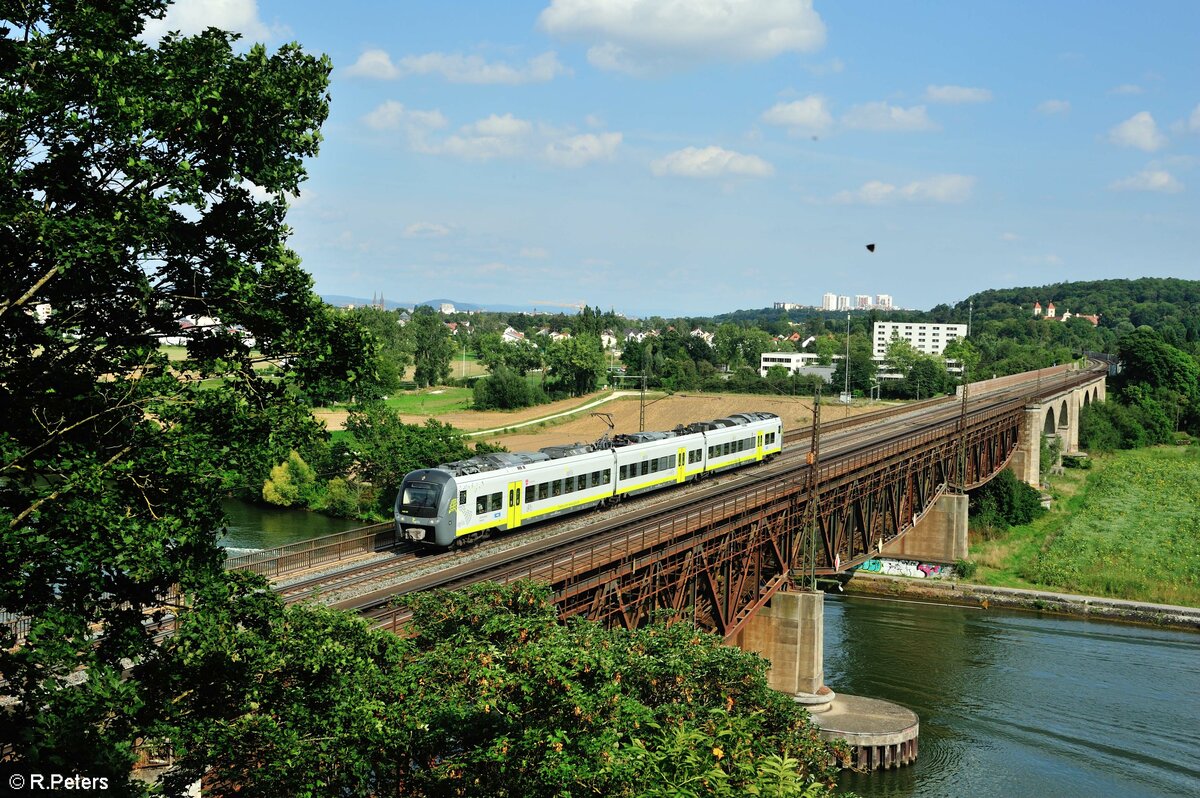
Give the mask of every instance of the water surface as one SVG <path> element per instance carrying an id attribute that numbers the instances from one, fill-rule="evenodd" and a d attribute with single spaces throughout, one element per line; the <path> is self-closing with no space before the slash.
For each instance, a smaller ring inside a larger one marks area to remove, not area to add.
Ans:
<path id="1" fill-rule="evenodd" d="M 1068 798 L 1200 795 L 1200 634 L 1054 616 L 855 597 L 826 596 L 825 681 L 833 690 L 894 701 L 917 711 L 921 724 L 919 760 L 912 767 L 869 775 L 845 774 L 839 785 L 870 798 L 877 796 L 1046 796 Z"/>

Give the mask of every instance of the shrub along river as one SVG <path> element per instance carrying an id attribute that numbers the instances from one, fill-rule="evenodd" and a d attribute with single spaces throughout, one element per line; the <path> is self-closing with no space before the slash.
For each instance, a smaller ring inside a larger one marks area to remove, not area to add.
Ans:
<path id="1" fill-rule="evenodd" d="M 893 701 L 916 711 L 921 721 L 919 758 L 912 767 L 871 774 L 844 774 L 839 786 L 865 796 L 937 796 L 1091 798 L 1095 796 L 1200 796 L 1200 634 L 1109 622 L 871 598 L 828 596 L 825 607 L 825 680 L 832 690 Z"/>

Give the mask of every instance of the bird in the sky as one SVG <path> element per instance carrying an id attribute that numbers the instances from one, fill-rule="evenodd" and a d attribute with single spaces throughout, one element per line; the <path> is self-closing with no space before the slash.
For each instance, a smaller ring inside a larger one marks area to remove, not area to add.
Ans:
<path id="1" fill-rule="evenodd" d="M 866 244 L 866 248 L 868 251 L 873 253 L 875 250 L 876 246 L 874 243 Z"/>

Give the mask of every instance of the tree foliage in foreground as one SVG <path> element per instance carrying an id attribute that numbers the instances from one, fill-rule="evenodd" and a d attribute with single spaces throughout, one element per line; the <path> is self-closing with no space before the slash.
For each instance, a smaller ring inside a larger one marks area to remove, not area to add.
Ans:
<path id="1" fill-rule="evenodd" d="M 525 583 L 507 587 L 480 585 L 456 593 L 436 592 L 413 597 L 409 638 L 369 631 L 363 621 L 321 609 L 283 607 L 247 579 L 234 594 L 198 607 L 169 644 L 185 669 L 161 674 L 180 695 L 177 715 L 158 730 L 175 741 L 182 755 L 181 784 L 213 765 L 214 775 L 205 781 L 215 796 L 365 795 L 398 791 L 408 796 L 745 795 L 801 796 L 826 793 L 836 771 L 831 747 L 825 745 L 801 708 L 765 685 L 765 661 L 684 624 L 614 632 L 584 621 L 558 623 L 548 588 Z M 203 707 L 220 706 L 219 718 Z"/>
<path id="2" fill-rule="evenodd" d="M 139 792 L 128 780 L 134 743 L 153 712 L 172 701 L 139 676 L 142 668 L 169 667 L 170 651 L 156 644 L 152 622 L 193 593 L 223 584 L 222 557 L 214 538 L 222 518 L 219 503 L 247 450 L 269 469 L 313 431 L 294 411 L 297 399 L 346 396 L 373 379 L 372 343 L 360 327 L 336 317 L 311 292 L 311 280 L 286 246 L 285 199 L 304 179 L 303 159 L 315 155 L 327 109 L 329 62 L 288 45 L 271 54 L 259 45 L 235 53 L 234 36 L 214 29 L 189 38 L 171 34 L 152 48 L 139 40 L 145 17 L 162 17 L 166 2 L 139 0 L 127 3 L 58 2 L 4 5 L 0 12 L 0 357 L 0 404 L 6 411 L 0 438 L 0 611 L 23 618 L 29 634 L 17 647 L 9 624 L 0 625 L 0 669 L 13 704 L 6 706 L 3 737 L 27 772 L 81 773 L 108 778 L 111 795 Z M 175 333 L 183 315 L 220 320 L 193 334 L 185 362 L 167 363 L 154 333 Z M 259 353 L 283 366 L 278 380 L 259 377 L 247 335 Z M 197 378 L 220 377 L 220 387 L 200 391 Z"/>

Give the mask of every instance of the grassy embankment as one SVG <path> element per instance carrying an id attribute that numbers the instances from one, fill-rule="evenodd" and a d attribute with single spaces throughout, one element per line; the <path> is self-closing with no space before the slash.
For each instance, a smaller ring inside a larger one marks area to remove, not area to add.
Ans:
<path id="1" fill-rule="evenodd" d="M 1052 511 L 1028 525 L 1016 527 L 990 540 L 979 540 L 972 530 L 971 556 L 980 567 L 971 581 L 988 585 L 1030 588 L 1188 606 L 1200 605 L 1200 448 L 1193 446 L 1119 452 L 1094 458 L 1093 470 L 1070 470 L 1051 479 Z"/>

